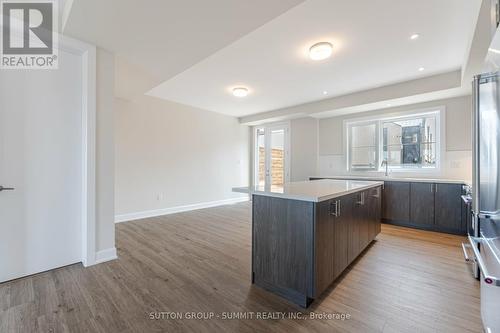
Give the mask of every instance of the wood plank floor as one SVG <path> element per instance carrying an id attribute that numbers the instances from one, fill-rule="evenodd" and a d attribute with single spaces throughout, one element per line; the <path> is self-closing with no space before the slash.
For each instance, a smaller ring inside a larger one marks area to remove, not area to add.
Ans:
<path id="1" fill-rule="evenodd" d="M 479 284 L 472 277 L 463 260 L 460 247 L 461 237 L 385 225 L 377 239 L 330 289 L 306 311 L 250 284 L 251 241 L 250 204 L 243 203 L 118 224 L 116 234 L 119 259 L 86 269 L 79 264 L 5 283 L 0 285 L 0 332 L 250 332 L 482 332 L 479 305 Z M 220 318 L 202 320 L 188 319 L 167 319 L 167 312 L 186 313 L 198 312 L 223 316 L 238 312 L 252 312 L 254 316 L 278 312 L 300 314 L 304 316 L 338 313 L 349 314 L 350 319 L 240 319 L 224 320 Z M 154 312 L 165 317 L 158 319 L 149 319 Z"/>

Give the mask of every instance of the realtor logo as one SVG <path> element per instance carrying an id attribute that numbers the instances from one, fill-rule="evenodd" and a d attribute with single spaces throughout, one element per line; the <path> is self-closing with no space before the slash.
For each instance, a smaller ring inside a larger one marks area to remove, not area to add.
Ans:
<path id="1" fill-rule="evenodd" d="M 57 69 L 58 64 L 57 45 L 57 0 L 1 0 L 1 22 L 0 27 L 2 28 L 1 57 L 0 68 L 5 69 Z"/>

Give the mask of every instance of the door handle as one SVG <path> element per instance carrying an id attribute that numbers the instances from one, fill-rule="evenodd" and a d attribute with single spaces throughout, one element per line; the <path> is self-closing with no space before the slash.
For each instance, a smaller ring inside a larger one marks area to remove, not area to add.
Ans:
<path id="1" fill-rule="evenodd" d="M 3 191 L 11 191 L 16 189 L 14 188 L 12 188 L 4 187 L 0 185 L 0 192 Z"/>

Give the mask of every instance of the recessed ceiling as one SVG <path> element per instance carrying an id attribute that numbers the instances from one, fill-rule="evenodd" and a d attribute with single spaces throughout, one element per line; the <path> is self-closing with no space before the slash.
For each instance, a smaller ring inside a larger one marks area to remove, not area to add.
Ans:
<path id="1" fill-rule="evenodd" d="M 309 0 L 295 7 L 153 89 L 147 94 L 205 109 L 238 117 L 286 107 L 381 86 L 459 69 L 462 65 L 474 23 L 471 0 L 416 0 L 412 1 L 390 0 L 365 1 L 325 0 Z M 314 44 L 323 41 L 333 43 L 333 55 L 326 60 L 314 61 L 308 57 L 309 48 Z M 252 93 L 245 98 L 236 98 L 229 92 L 236 86 L 252 86 Z M 419 33 L 419 38 L 411 40 L 410 36 Z M 426 71 L 418 71 L 422 66 Z"/>
<path id="2" fill-rule="evenodd" d="M 65 24 L 64 34 L 93 44 L 112 52 L 152 74 L 161 82 L 183 71 L 298 4 L 304 0 L 281 0 L 277 1 L 261 0 L 109 0 L 79 0 L 71 1 L 72 7 Z"/>

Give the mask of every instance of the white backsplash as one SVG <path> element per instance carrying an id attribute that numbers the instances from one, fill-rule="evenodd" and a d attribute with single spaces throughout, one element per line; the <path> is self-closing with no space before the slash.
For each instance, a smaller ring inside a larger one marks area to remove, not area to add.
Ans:
<path id="1" fill-rule="evenodd" d="M 446 151 L 442 157 L 440 170 L 421 170 L 413 172 L 394 171 L 390 172 L 390 177 L 432 178 L 455 179 L 459 180 L 470 181 L 472 176 L 472 151 Z M 318 161 L 318 176 L 352 175 L 361 176 L 381 176 L 385 172 L 348 172 L 345 155 L 320 155 Z"/>

